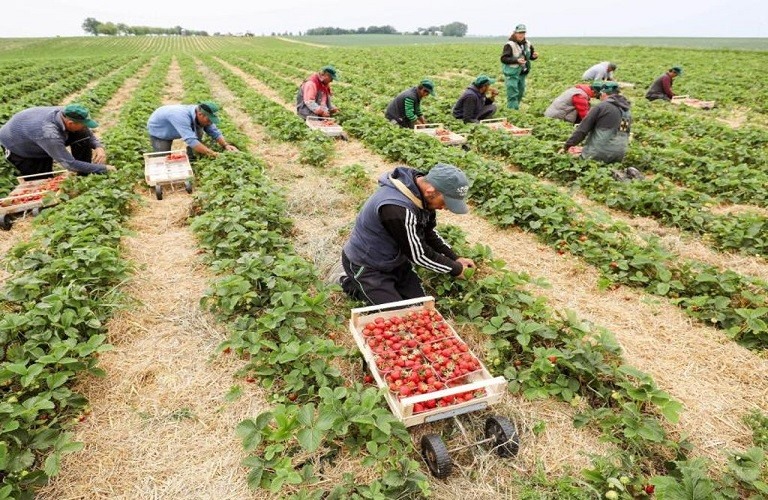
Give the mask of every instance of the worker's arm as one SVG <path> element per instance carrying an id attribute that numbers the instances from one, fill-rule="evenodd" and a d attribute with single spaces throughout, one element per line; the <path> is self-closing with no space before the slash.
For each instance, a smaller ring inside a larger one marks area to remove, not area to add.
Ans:
<path id="1" fill-rule="evenodd" d="M 450 255 L 438 252 L 428 242 L 425 235 L 418 230 L 417 217 L 413 212 L 403 207 L 395 205 L 383 205 L 379 211 L 380 220 L 389 234 L 397 243 L 401 251 L 413 263 L 431 270 L 442 273 L 448 273 L 454 276 L 461 276 L 464 266 L 455 259 L 455 255 L 447 244 L 443 243 L 443 250 L 447 251 Z"/>
<path id="2" fill-rule="evenodd" d="M 672 99 L 675 95 L 672 90 L 672 79 L 668 75 L 664 75 L 662 79 L 662 89 L 664 93 L 668 98 Z"/>
<path id="3" fill-rule="evenodd" d="M 318 116 L 325 117 L 331 116 L 330 115 L 328 108 L 319 104 L 316 102 L 318 90 L 314 82 L 307 80 L 302 87 L 304 104 L 309 108 L 312 113 Z"/>
<path id="4" fill-rule="evenodd" d="M 55 129 L 52 134 L 43 134 L 43 138 L 38 142 L 38 146 L 44 150 L 53 160 L 63 166 L 65 169 L 79 173 L 103 173 L 108 170 L 106 166 L 82 161 L 75 159 L 66 147 L 64 142 L 61 138 L 57 136 Z"/>
<path id="5" fill-rule="evenodd" d="M 422 115 L 419 103 L 409 96 L 404 99 L 404 109 L 406 118 L 411 122 L 416 122 Z"/>
<path id="6" fill-rule="evenodd" d="M 564 147 L 566 150 L 571 147 L 580 144 L 588 134 L 594 127 L 601 109 L 599 105 L 594 108 L 592 108 L 585 118 L 575 130 L 566 142 Z"/>
<path id="7" fill-rule="evenodd" d="M 227 142 L 223 135 L 221 135 L 217 140 L 217 142 L 224 150 L 229 151 L 239 151 L 238 148 L 232 145 Z"/>

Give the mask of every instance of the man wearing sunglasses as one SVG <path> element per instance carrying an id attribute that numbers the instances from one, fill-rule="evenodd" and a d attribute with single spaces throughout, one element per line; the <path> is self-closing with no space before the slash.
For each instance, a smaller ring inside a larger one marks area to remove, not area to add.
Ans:
<path id="1" fill-rule="evenodd" d="M 218 153 L 205 145 L 202 141 L 204 132 L 226 151 L 239 151 L 236 147 L 228 143 L 221 132 L 216 126 L 219 122 L 218 112 L 220 108 L 216 103 L 209 101 L 204 101 L 197 104 L 189 105 L 166 105 L 155 110 L 148 119 L 147 127 L 152 145 L 153 151 L 171 151 L 173 139 L 182 139 L 186 143 L 188 155 L 193 158 L 195 153 L 207 156 L 215 157 Z"/>

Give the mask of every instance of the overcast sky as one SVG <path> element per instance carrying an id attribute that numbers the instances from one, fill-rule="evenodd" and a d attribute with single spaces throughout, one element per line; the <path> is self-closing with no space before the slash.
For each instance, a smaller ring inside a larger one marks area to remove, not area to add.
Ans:
<path id="1" fill-rule="evenodd" d="M 468 35 L 508 35 L 516 23 L 526 23 L 529 36 L 599 36 L 768 37 L 768 0 L 550 0 L 526 1 L 492 0 L 476 3 L 465 0 L 249 0 L 218 0 L 196 1 L 162 0 L 4 0 L 0 16 L 0 37 L 55 36 L 84 36 L 81 26 L 85 18 L 92 17 L 100 21 L 159 27 L 181 26 L 188 29 L 227 33 L 251 32 L 257 35 L 301 31 L 320 26 L 351 28 L 386 25 L 394 26 L 398 31 L 413 31 L 419 27 L 437 26 L 456 21 L 469 25 Z"/>

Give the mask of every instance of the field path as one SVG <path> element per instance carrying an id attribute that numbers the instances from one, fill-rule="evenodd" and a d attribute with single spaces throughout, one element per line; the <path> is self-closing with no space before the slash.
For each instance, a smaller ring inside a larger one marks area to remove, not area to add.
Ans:
<path id="1" fill-rule="evenodd" d="M 123 240 L 125 255 L 137 268 L 124 291 L 135 304 L 114 317 L 109 326 L 109 341 L 116 349 L 102 355 L 100 365 L 108 373 L 106 378 L 89 382 L 81 388 L 91 402 L 92 414 L 79 428 L 75 438 L 86 443 L 84 451 L 68 456 L 58 477 L 39 493 L 39 498 L 76 498 L 132 499 L 141 498 L 251 498 L 244 469 L 240 467 L 241 445 L 233 429 L 241 420 L 265 410 L 266 404 L 260 389 L 248 386 L 245 397 L 228 404 L 224 398 L 230 387 L 238 383 L 232 376 L 240 363 L 227 354 L 211 360 L 216 346 L 227 337 L 210 314 L 200 309 L 199 300 L 212 277 L 200 262 L 196 242 L 187 224 L 192 198 L 182 190 L 167 193 L 161 202 L 147 195 L 128 223 L 133 234 Z M 168 83 L 165 102 L 180 102 L 182 89 L 178 83 Z M 178 66 L 174 61 L 169 72 L 169 82 L 180 82 Z"/>

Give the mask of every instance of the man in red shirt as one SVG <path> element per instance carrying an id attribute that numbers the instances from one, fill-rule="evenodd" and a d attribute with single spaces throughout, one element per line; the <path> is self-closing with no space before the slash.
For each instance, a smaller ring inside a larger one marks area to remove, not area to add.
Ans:
<path id="1" fill-rule="evenodd" d="M 319 72 L 314 74 L 305 80 L 300 87 L 297 93 L 296 100 L 296 105 L 297 113 L 306 119 L 309 116 L 329 117 L 340 110 L 332 104 L 330 83 L 337 78 L 335 67 L 329 65 L 322 68 Z"/>
<path id="2" fill-rule="evenodd" d="M 664 74 L 655 80 L 647 92 L 645 98 L 651 101 L 661 99 L 669 101 L 675 96 L 674 92 L 672 90 L 673 80 L 682 74 L 682 67 L 676 66 L 671 68 Z"/>
<path id="3" fill-rule="evenodd" d="M 591 84 L 578 84 L 568 89 L 558 96 L 545 111 L 544 115 L 549 118 L 560 119 L 576 124 L 581 122 L 587 115 L 590 109 L 590 99 L 599 97 L 600 91 L 603 85 L 603 81 L 596 81 Z"/>

